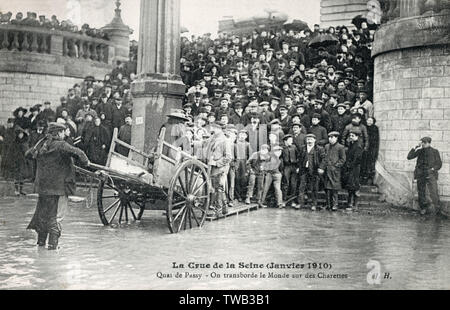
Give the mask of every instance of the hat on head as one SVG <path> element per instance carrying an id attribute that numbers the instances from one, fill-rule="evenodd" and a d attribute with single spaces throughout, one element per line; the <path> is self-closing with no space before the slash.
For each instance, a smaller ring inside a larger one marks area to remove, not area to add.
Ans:
<path id="1" fill-rule="evenodd" d="M 282 151 L 283 149 L 281 146 L 277 145 L 278 146 L 274 146 L 273 149 L 274 153 L 276 151 Z"/>
<path id="2" fill-rule="evenodd" d="M 280 125 L 281 123 L 282 122 L 278 119 L 276 119 L 272 120 L 269 124 L 270 125 L 275 125 L 276 124 Z"/>
<path id="3" fill-rule="evenodd" d="M 25 114 L 26 114 L 28 110 L 22 107 L 18 107 L 18 108 L 14 110 L 13 115 L 17 117 L 19 111 L 22 111 L 24 115 Z"/>
<path id="4" fill-rule="evenodd" d="M 317 113 L 314 113 L 311 118 L 311 119 L 316 118 L 320 120 L 321 119 L 321 115 Z"/>
<path id="5" fill-rule="evenodd" d="M 346 105 L 343 103 L 339 103 L 336 107 L 336 109 L 340 107 L 342 107 L 346 109 Z"/>
<path id="6" fill-rule="evenodd" d="M 317 139 L 315 135 L 313 134 L 308 134 L 307 133 L 306 138 L 312 138 Z"/>
<path id="7" fill-rule="evenodd" d="M 263 101 L 258 105 L 261 106 L 269 106 L 269 102 L 265 101 Z"/>
<path id="8" fill-rule="evenodd" d="M 331 137 L 339 137 L 340 135 L 340 133 L 336 131 L 333 131 L 329 133 L 328 136 Z"/>
<path id="9" fill-rule="evenodd" d="M 170 113 L 166 116 L 170 118 L 180 119 L 186 121 L 190 120 L 186 117 L 186 116 L 183 110 L 176 109 L 172 109 Z"/>
<path id="10" fill-rule="evenodd" d="M 283 106 L 282 104 L 279 108 L 280 112 L 282 110 L 286 110 L 287 112 L 288 108 L 287 106 L 283 104 Z"/>
<path id="11" fill-rule="evenodd" d="M 362 133 L 360 129 L 358 128 L 353 128 L 350 130 L 350 134 L 354 134 L 358 136 L 360 136 Z"/>
<path id="12" fill-rule="evenodd" d="M 283 141 L 288 139 L 289 138 L 293 138 L 293 135 L 289 134 L 288 134 L 283 137 Z"/>
<path id="13" fill-rule="evenodd" d="M 52 122 L 48 124 L 48 130 L 47 128 L 48 133 L 53 134 L 51 133 L 56 133 L 62 131 L 66 129 L 66 126 L 63 124 L 55 122 Z"/>
<path id="14" fill-rule="evenodd" d="M 352 119 L 356 118 L 357 117 L 361 119 L 362 119 L 362 115 L 360 113 L 356 113 L 352 115 Z"/>
<path id="15" fill-rule="evenodd" d="M 430 137 L 424 137 L 420 140 L 424 143 L 431 143 L 432 142 L 432 138 Z"/>

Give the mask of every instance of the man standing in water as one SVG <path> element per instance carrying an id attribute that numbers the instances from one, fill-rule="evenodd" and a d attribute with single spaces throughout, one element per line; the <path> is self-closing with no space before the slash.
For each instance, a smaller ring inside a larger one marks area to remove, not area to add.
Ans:
<path id="1" fill-rule="evenodd" d="M 85 165 L 89 165 L 89 160 L 83 151 L 70 145 L 64 140 L 66 128 L 64 124 L 54 123 L 50 123 L 46 137 L 27 152 L 27 156 L 32 156 L 37 161 L 37 167 L 35 183 L 35 189 L 39 196 L 35 213 L 27 229 L 34 229 L 38 234 L 38 246 L 45 246 L 46 240 L 48 235 L 48 250 L 56 250 L 58 246 L 58 240 L 61 234 L 61 225 L 68 202 L 68 196 L 74 194 L 76 185 L 75 178 L 75 171 L 72 157 L 78 158 L 81 163 Z"/>
<path id="2" fill-rule="evenodd" d="M 426 194 L 426 190 L 428 187 L 431 199 L 436 209 L 437 213 L 440 213 L 441 209 L 439 197 L 437 179 L 438 181 L 438 172 L 442 166 L 441 158 L 438 150 L 431 147 L 432 138 L 428 137 L 423 137 L 419 145 L 418 145 L 409 152 L 407 159 L 410 160 L 417 158 L 416 167 L 414 173 L 414 177 L 417 181 L 418 197 L 421 215 L 425 215 L 427 213 L 428 205 Z"/>

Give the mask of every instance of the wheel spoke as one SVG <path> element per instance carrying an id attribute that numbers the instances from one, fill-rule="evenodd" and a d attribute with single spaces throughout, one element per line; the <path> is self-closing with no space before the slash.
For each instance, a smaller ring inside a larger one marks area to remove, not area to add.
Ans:
<path id="1" fill-rule="evenodd" d="M 182 201 L 181 201 L 172 205 L 172 208 L 174 208 L 182 205 L 186 203 L 186 201 L 184 200 Z"/>
<path id="2" fill-rule="evenodd" d="M 180 184 L 182 190 L 184 194 L 184 196 L 187 196 L 187 193 L 182 181 L 181 176 L 178 176 L 178 180 Z"/>
<path id="3" fill-rule="evenodd" d="M 128 206 L 130 210 L 130 212 L 132 215 L 134 219 L 134 221 L 137 221 L 137 218 L 133 210 L 133 208 L 132 208 L 130 203 L 128 201 Z"/>
<path id="4" fill-rule="evenodd" d="M 185 186 L 186 196 L 188 193 L 188 189 L 189 191 L 188 184 L 189 186 L 188 176 L 189 170 L 187 166 L 184 171 L 185 181 Z M 191 173 L 193 168 L 193 167 L 191 164 Z"/>
<path id="5" fill-rule="evenodd" d="M 187 190 L 190 192 L 192 191 L 192 186 L 193 182 L 192 184 L 195 174 L 195 170 L 196 166 L 192 166 L 191 171 L 190 179 L 189 181 Z"/>
<path id="6" fill-rule="evenodd" d="M 192 212 L 193 217 L 197 224 L 197 226 L 201 226 L 193 209 Z"/>
<path id="7" fill-rule="evenodd" d="M 120 207 L 119 222 L 119 224 L 121 224 L 123 213 L 123 205 L 121 201 Z"/>
<path id="8" fill-rule="evenodd" d="M 195 185 L 197 185 L 198 178 L 199 178 L 201 174 L 201 170 L 200 170 L 195 177 L 195 181 L 191 184 L 190 185 L 191 188 L 188 190 L 191 191 L 193 190 Z"/>
<path id="9" fill-rule="evenodd" d="M 108 223 L 108 224 L 112 223 L 113 220 L 117 214 L 118 211 L 121 205 L 119 204 L 115 210 Z"/>
<path id="10" fill-rule="evenodd" d="M 113 195 L 115 196 L 102 196 L 102 199 L 105 199 L 116 198 L 119 196 L 117 195 Z"/>
<path id="11" fill-rule="evenodd" d="M 179 225 L 178 227 L 178 231 L 182 230 L 181 229 L 181 225 L 182 227 L 183 222 L 185 222 L 186 208 L 186 207 L 182 210 L 184 211 Z"/>
<path id="12" fill-rule="evenodd" d="M 125 219 L 127 223 L 128 221 L 128 203 L 124 205 L 125 213 Z"/>
<path id="13" fill-rule="evenodd" d="M 186 207 L 185 205 L 184 207 L 180 209 L 176 215 L 173 220 L 173 223 L 175 223 L 178 218 L 182 212 L 183 212 Z"/>
<path id="14" fill-rule="evenodd" d="M 117 200 L 110 205 L 109 204 L 108 208 L 103 211 L 104 215 L 105 214 L 111 209 L 119 202 L 120 202 L 120 199 Z"/>
<path id="15" fill-rule="evenodd" d="M 192 194 L 195 196 L 200 190 L 207 182 L 207 180 L 205 179 L 200 186 L 195 189 Z"/>
<path id="16" fill-rule="evenodd" d="M 195 208 L 203 212 L 204 213 L 206 213 L 206 211 L 198 206 L 197 207 L 194 203 L 194 208 Z"/>

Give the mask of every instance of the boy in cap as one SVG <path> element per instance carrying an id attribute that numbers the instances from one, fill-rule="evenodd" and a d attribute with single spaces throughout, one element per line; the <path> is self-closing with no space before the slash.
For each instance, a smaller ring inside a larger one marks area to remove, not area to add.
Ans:
<path id="1" fill-rule="evenodd" d="M 48 250 L 56 250 L 58 245 L 58 240 L 61 234 L 61 224 L 67 204 L 69 195 L 73 195 L 75 191 L 75 169 L 73 165 L 72 157 L 76 158 L 85 166 L 89 165 L 89 161 L 86 155 L 80 150 L 70 145 L 64 141 L 66 125 L 57 123 L 50 123 L 48 129 L 48 135 L 31 149 L 27 153 L 27 155 L 37 160 L 37 170 L 35 184 L 35 188 L 39 196 L 35 213 L 27 229 L 34 229 L 38 234 L 38 246 L 45 246 L 48 235 Z"/>
<path id="2" fill-rule="evenodd" d="M 264 188 L 261 200 L 260 206 L 267 207 L 266 200 L 267 194 L 270 188 L 273 184 L 277 206 L 279 208 L 285 208 L 285 204 L 283 203 L 283 199 L 281 187 L 282 179 L 282 175 L 280 171 L 283 170 L 283 162 L 281 158 L 282 153 L 283 149 L 281 146 L 277 146 L 269 153 L 270 159 L 262 165 L 262 171 L 264 171 L 265 177 L 264 184 Z"/>
<path id="3" fill-rule="evenodd" d="M 321 146 L 325 146 L 328 142 L 328 139 L 327 130 L 319 124 L 321 120 L 321 118 L 320 114 L 314 113 L 311 118 L 311 122 L 312 124 L 310 128 L 309 129 L 308 133 L 314 134 L 316 138 L 317 144 Z"/>
<path id="4" fill-rule="evenodd" d="M 409 152 L 407 159 L 410 160 L 417 158 L 416 166 L 414 173 L 414 177 L 417 181 L 417 185 L 419 200 L 420 211 L 423 216 L 427 213 L 428 205 L 426 194 L 426 190 L 428 189 L 433 203 L 438 212 L 441 212 L 441 208 L 439 196 L 437 180 L 438 180 L 438 172 L 442 167 L 442 163 L 439 151 L 431 146 L 432 138 L 428 137 L 423 137 L 419 144 Z"/>
<path id="5" fill-rule="evenodd" d="M 296 194 L 297 187 L 298 169 L 298 156 L 297 147 L 293 143 L 293 136 L 289 134 L 283 137 L 284 145 L 282 149 L 282 153 L 283 169 L 282 171 L 284 180 L 282 188 L 283 196 L 284 200 L 288 200 L 292 196 Z"/>
<path id="6" fill-rule="evenodd" d="M 308 134 L 306 137 L 306 144 L 300 150 L 298 164 L 300 179 L 298 202 L 300 206 L 293 206 L 298 209 L 305 206 L 305 194 L 306 190 L 311 191 L 311 196 L 313 204 L 311 208 L 312 211 L 316 211 L 318 207 L 317 199 L 319 183 L 319 174 L 323 172 L 325 168 L 324 164 L 325 154 L 324 149 L 320 146 L 316 144 L 316 138 L 314 134 Z"/>
<path id="7" fill-rule="evenodd" d="M 342 135 L 342 144 L 347 146 L 349 145 L 351 141 L 349 137 L 349 133 L 353 130 L 355 129 L 359 129 L 362 133 L 360 139 L 358 139 L 358 142 L 362 148 L 366 151 L 368 150 L 369 144 L 368 138 L 368 134 L 366 126 L 361 123 L 362 117 L 363 116 L 358 113 L 356 113 L 352 115 L 352 120 L 350 124 L 346 126 Z"/>
<path id="8" fill-rule="evenodd" d="M 346 153 L 346 161 L 343 169 L 345 177 L 345 186 L 348 191 L 348 204 L 347 211 L 351 211 L 358 208 L 357 203 L 357 197 L 356 193 L 360 188 L 360 170 L 362 159 L 363 154 L 363 150 L 357 142 L 361 134 L 361 130 L 357 129 L 352 129 L 349 135 L 350 141 L 351 141 Z"/>
<path id="9" fill-rule="evenodd" d="M 237 185 L 236 192 L 238 196 L 239 201 L 242 202 L 246 194 L 246 190 L 248 185 L 248 179 L 246 163 L 250 156 L 250 145 L 247 139 L 248 137 L 247 130 L 243 129 L 239 131 L 237 140 L 234 148 L 235 154 L 235 161 L 236 171 L 235 184 Z"/>
<path id="10" fill-rule="evenodd" d="M 321 173 L 321 175 L 324 175 L 324 180 L 325 188 L 327 196 L 327 208 L 336 211 L 338 208 L 338 191 L 342 189 L 341 178 L 341 170 L 344 165 L 346 161 L 345 147 L 338 143 L 339 136 L 339 132 L 330 132 L 328 136 L 329 136 L 329 143 L 325 147 L 325 156 L 324 163 L 325 169 Z"/>

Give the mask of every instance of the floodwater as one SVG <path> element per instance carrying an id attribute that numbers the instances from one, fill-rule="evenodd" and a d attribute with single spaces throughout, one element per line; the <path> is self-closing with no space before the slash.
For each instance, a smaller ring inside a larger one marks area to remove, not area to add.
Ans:
<path id="1" fill-rule="evenodd" d="M 35 246 L 36 238 L 34 231 L 27 231 L 26 227 L 33 214 L 36 201 L 22 198 L 0 198 L 0 289 L 254 289 L 450 289 L 450 232 L 448 219 L 422 218 L 416 215 L 402 213 L 378 214 L 340 212 L 336 213 L 270 209 L 264 209 L 214 222 L 207 222 L 203 228 L 171 235 L 161 211 L 146 212 L 141 222 L 115 227 L 104 227 L 100 222 L 96 207 L 88 208 L 83 204 L 71 204 L 65 221 L 59 251 L 51 251 Z M 272 264 L 299 264 L 296 269 L 267 268 Z M 324 275 L 334 275 L 340 278 L 323 278 Z M 248 265 L 240 269 L 239 262 Z M 323 264 L 315 266 L 307 263 Z M 187 265 L 191 262 L 199 265 Z"/>

